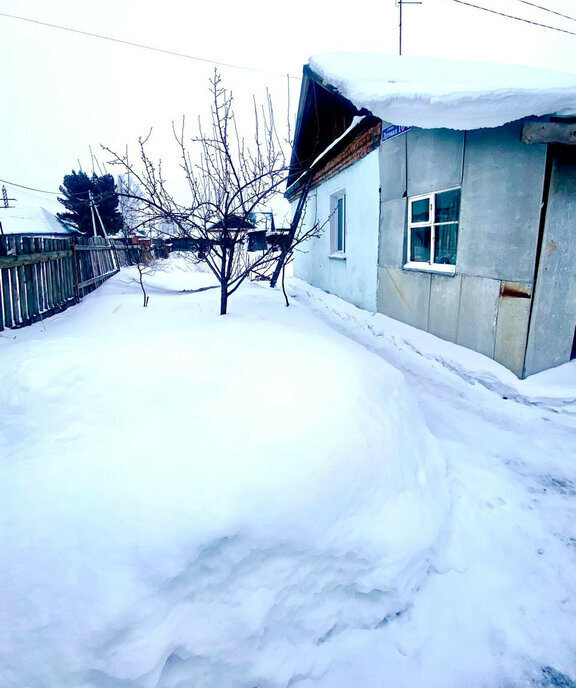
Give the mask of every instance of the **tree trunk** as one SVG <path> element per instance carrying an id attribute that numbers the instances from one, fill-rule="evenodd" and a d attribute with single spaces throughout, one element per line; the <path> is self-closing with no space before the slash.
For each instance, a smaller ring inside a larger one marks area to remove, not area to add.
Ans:
<path id="1" fill-rule="evenodd" d="M 143 279 L 144 275 L 143 268 L 140 262 L 137 266 L 139 274 L 139 281 L 140 285 L 143 295 L 143 307 L 147 307 L 149 299 L 145 288 Z"/>
<path id="2" fill-rule="evenodd" d="M 289 307 L 290 303 L 289 302 L 288 296 L 285 287 L 285 263 L 282 268 L 282 282 L 281 282 L 283 294 L 284 295 L 286 307 Z"/>
<path id="3" fill-rule="evenodd" d="M 220 304 L 220 315 L 225 315 L 227 311 L 228 289 L 227 264 L 227 253 L 225 232 L 223 232 L 221 236 L 222 249 L 222 253 L 220 273 L 221 297 Z"/>
<path id="4" fill-rule="evenodd" d="M 282 249 L 272 276 L 270 282 L 270 287 L 274 289 L 279 278 L 288 256 L 293 249 L 294 240 L 304 210 L 306 206 L 307 199 L 314 177 L 310 174 L 307 182 L 299 198 L 296 210 L 290 225 L 290 230 L 286 239 L 286 243 Z"/>
<path id="5" fill-rule="evenodd" d="M 227 303 L 228 299 L 227 284 L 223 283 L 221 285 L 220 314 L 221 315 L 225 315 L 227 312 Z"/>

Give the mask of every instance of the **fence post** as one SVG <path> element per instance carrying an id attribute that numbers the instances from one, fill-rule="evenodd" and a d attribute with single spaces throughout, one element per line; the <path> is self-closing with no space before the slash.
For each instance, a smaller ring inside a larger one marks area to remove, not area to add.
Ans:
<path id="1" fill-rule="evenodd" d="M 73 281 L 74 299 L 74 303 L 77 304 L 80 300 L 79 288 L 80 280 L 78 260 L 78 254 L 76 250 L 76 239 L 71 239 L 72 260 L 73 266 Z"/>

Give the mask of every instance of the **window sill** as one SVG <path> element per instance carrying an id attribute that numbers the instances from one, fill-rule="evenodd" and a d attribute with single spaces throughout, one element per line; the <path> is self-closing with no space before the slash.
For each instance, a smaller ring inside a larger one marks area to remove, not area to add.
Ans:
<path id="1" fill-rule="evenodd" d="M 340 260 L 346 260 L 346 254 L 342 252 L 336 252 L 328 255 L 329 259 Z"/>
<path id="2" fill-rule="evenodd" d="M 430 273 L 449 275 L 455 275 L 456 271 L 456 265 L 433 264 L 418 262 L 407 262 L 402 269 Z"/>

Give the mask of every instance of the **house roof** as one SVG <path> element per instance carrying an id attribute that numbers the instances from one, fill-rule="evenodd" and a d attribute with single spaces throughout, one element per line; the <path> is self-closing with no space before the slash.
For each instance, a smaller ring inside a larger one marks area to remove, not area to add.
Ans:
<path id="1" fill-rule="evenodd" d="M 253 229 L 256 225 L 250 220 L 248 218 L 233 214 L 232 214 L 223 219 L 222 219 L 212 224 L 207 228 L 209 230 L 223 229 L 225 227 L 230 230 L 243 229 Z"/>
<path id="2" fill-rule="evenodd" d="M 292 186 L 297 179 L 310 170 L 311 166 L 319 162 L 321 157 L 325 162 L 331 155 L 336 155 L 341 147 L 345 145 L 351 132 L 370 125 L 375 120 L 366 109 L 360 110 L 352 103 L 319 77 L 306 65 L 304 69 L 293 145 L 292 149 L 288 187 Z"/>
<path id="3" fill-rule="evenodd" d="M 41 207 L 15 208 L 4 208 L 0 207 L 0 219 L 3 234 L 42 235 L 58 235 L 74 233 L 74 230 L 67 225 L 59 221 L 57 217 L 47 210 Z"/>
<path id="4" fill-rule="evenodd" d="M 566 116 L 576 114 L 576 74 L 514 65 L 432 58 L 403 57 L 371 53 L 350 53 L 336 52 L 313 56 L 308 63 L 313 76 L 325 85 L 334 89 L 360 110 L 365 109 L 390 124 L 428 128 L 473 129 L 498 126 L 529 116 L 557 115 Z"/>

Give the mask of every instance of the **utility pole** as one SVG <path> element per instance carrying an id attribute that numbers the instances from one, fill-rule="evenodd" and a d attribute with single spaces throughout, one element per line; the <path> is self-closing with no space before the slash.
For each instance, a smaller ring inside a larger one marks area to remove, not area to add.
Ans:
<path id="1" fill-rule="evenodd" d="M 93 192 L 89 191 L 89 201 L 90 205 L 91 215 L 93 230 L 93 236 L 95 237 L 97 236 L 97 232 L 95 220 L 95 215 L 94 210 L 95 206 L 92 193 Z"/>
<path id="2" fill-rule="evenodd" d="M 402 56 L 402 25 L 403 21 L 402 14 L 402 8 L 404 4 L 411 5 L 421 5 L 422 3 L 421 1 L 407 0 L 395 0 L 396 4 L 399 9 L 399 55 Z"/>
<path id="3" fill-rule="evenodd" d="M 13 201 L 17 200 L 13 198 L 9 198 L 7 192 L 6 188 L 3 184 L 2 189 L 2 194 L 3 204 L 4 208 L 7 208 L 14 207 L 9 205 L 9 201 Z"/>

